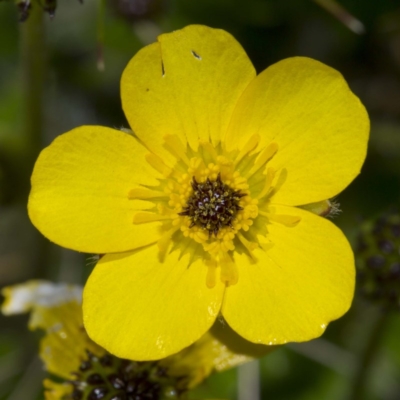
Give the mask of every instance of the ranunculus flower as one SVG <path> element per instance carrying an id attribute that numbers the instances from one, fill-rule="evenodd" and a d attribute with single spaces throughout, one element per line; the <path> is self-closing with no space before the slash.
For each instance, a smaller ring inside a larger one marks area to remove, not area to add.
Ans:
<path id="1" fill-rule="evenodd" d="M 359 173 L 366 154 L 369 124 L 365 109 L 338 72 L 316 60 L 300 57 L 286 59 L 271 66 L 258 76 L 243 49 L 228 33 L 203 26 L 190 26 L 184 29 L 159 36 L 158 42 L 145 47 L 134 56 L 123 73 L 121 84 L 122 105 L 133 133 L 97 126 L 82 126 L 58 137 L 39 157 L 33 173 L 29 209 L 30 219 L 44 235 L 59 245 L 84 252 L 105 254 L 97 264 L 85 287 L 83 309 L 85 326 L 91 338 L 112 353 L 122 357 L 143 360 L 162 358 L 178 351 L 200 338 L 221 314 L 228 324 L 244 338 L 255 343 L 272 344 L 309 340 L 322 334 L 329 322 L 343 315 L 350 306 L 354 289 L 354 263 L 352 251 L 342 232 L 329 221 L 299 207 L 330 198 L 344 189 Z"/>

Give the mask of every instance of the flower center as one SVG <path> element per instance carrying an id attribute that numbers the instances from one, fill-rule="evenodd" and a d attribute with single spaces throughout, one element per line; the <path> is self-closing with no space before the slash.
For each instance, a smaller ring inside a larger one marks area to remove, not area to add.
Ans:
<path id="1" fill-rule="evenodd" d="M 189 198 L 182 212 L 178 213 L 181 216 L 189 216 L 191 223 L 189 227 L 199 226 L 203 229 L 208 231 L 210 238 L 213 233 L 216 237 L 221 228 L 228 227 L 233 228 L 232 223 L 236 216 L 238 211 L 244 209 L 239 204 L 240 197 L 247 196 L 238 190 L 234 190 L 230 187 L 222 182 L 220 174 L 218 174 L 217 179 L 212 181 L 208 178 L 204 183 L 198 183 L 193 175 L 191 185 L 193 189 L 193 193 Z"/>
<path id="2" fill-rule="evenodd" d="M 184 378 L 168 376 L 167 369 L 163 367 L 157 362 L 137 362 L 120 359 L 109 354 L 100 357 L 88 352 L 88 359 L 81 362 L 80 366 L 78 371 L 74 373 L 76 379 L 70 382 L 73 387 L 71 399 L 76 400 L 104 400 L 108 399 L 117 400 L 158 400 L 166 398 L 176 399 L 185 391 Z"/>
<path id="3" fill-rule="evenodd" d="M 268 164 L 278 150 L 278 143 L 272 142 L 264 147 L 259 147 L 260 135 L 254 135 L 239 149 L 227 152 L 222 144 L 214 145 L 207 141 L 200 141 L 197 149 L 193 149 L 174 135 L 165 135 L 164 146 L 177 161 L 167 164 L 158 156 L 150 152 L 145 159 L 162 177 L 157 187 L 149 187 L 143 186 L 132 189 L 127 196 L 131 199 L 152 202 L 153 206 L 135 213 L 133 219 L 134 224 L 161 222 L 160 227 L 160 238 L 157 243 L 159 250 L 159 258 L 162 263 L 170 251 L 180 250 L 182 254 L 189 255 L 189 263 L 201 257 L 208 268 L 206 283 L 208 287 L 214 287 L 219 273 L 220 280 L 227 285 L 235 285 L 238 280 L 238 271 L 235 262 L 235 252 L 244 253 L 256 263 L 257 258 L 255 251 L 268 251 L 273 245 L 268 237 L 268 227 L 270 223 L 278 223 L 288 226 L 295 226 L 301 218 L 294 215 L 277 215 L 270 205 L 270 199 L 284 182 L 286 178 L 284 167 L 277 170 Z"/>

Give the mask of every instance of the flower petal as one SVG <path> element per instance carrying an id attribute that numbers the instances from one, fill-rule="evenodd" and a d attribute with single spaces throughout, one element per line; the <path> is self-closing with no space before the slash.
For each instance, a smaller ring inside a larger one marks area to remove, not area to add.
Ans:
<path id="1" fill-rule="evenodd" d="M 240 44 L 227 32 L 198 25 L 193 25 L 177 31 L 159 36 L 158 42 L 144 48 L 133 57 L 122 75 L 121 86 L 122 105 L 131 128 L 147 147 L 164 159 L 171 159 L 171 154 L 167 152 L 163 146 L 165 134 L 177 135 L 183 143 L 188 142 L 193 149 L 197 150 L 199 140 L 212 141 L 215 145 L 224 136 L 236 102 L 248 84 L 255 76 L 254 68 Z"/>
<path id="2" fill-rule="evenodd" d="M 122 254 L 110 254 L 103 257 L 96 266 L 85 287 L 83 305 L 84 323 L 90 337 L 113 354 L 123 358 L 138 360 L 150 360 L 163 358 L 180 350 L 198 340 L 211 326 L 219 313 L 225 286 L 220 282 L 211 290 L 206 285 L 207 269 L 201 260 L 194 261 L 189 267 L 189 255 L 181 257 L 178 250 L 168 255 L 163 263 L 158 261 L 158 246 L 151 246 L 134 252 Z"/>
<path id="3" fill-rule="evenodd" d="M 302 220 L 294 227 L 288 228 L 281 224 L 272 223 L 268 227 L 269 232 L 268 237 L 274 245 L 267 251 L 253 251 L 258 260 L 255 264 L 245 254 L 235 254 L 235 260 L 239 270 L 239 282 L 226 290 L 222 309 L 222 313 L 231 327 L 243 337 L 255 343 L 272 344 L 280 344 L 292 341 L 298 342 L 312 339 L 321 335 L 329 322 L 340 317 L 349 309 L 353 297 L 355 273 L 353 255 L 348 242 L 340 230 L 329 221 L 304 210 L 279 205 L 275 211 L 279 214 L 288 214 L 300 216 Z"/>
<path id="4" fill-rule="evenodd" d="M 338 194 L 352 181 L 359 172 L 365 158 L 369 129 L 369 121 L 365 109 L 358 99 L 349 89 L 341 74 L 320 62 L 307 58 L 297 57 L 281 61 L 268 68 L 250 84 L 239 101 L 233 115 L 226 139 L 227 148 L 242 147 L 250 135 L 257 134 L 261 136 L 261 145 L 266 146 L 272 141 L 278 144 L 279 149 L 269 165 L 276 170 L 283 170 L 287 175 L 283 184 L 274 197 L 274 202 L 289 205 L 300 205 L 323 200 Z"/>
<path id="5" fill-rule="evenodd" d="M 149 166 L 144 157 L 148 152 L 132 135 L 115 130 L 97 126 L 83 126 L 60 136 L 48 147 L 42 151 L 36 163 L 32 177 L 32 188 L 28 205 L 29 216 L 34 225 L 47 237 L 59 245 L 83 252 L 104 253 L 130 250 L 154 242 L 158 239 L 160 222 L 138 225 L 132 224 L 135 210 L 151 207 L 151 203 L 139 200 L 129 200 L 129 191 L 139 184 L 156 185 L 158 173 Z"/>

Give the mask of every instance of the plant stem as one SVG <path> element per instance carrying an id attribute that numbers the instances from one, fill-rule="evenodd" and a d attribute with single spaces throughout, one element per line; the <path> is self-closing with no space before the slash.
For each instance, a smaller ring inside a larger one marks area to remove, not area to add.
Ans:
<path id="1" fill-rule="evenodd" d="M 260 382 L 259 361 L 255 360 L 244 364 L 238 367 L 238 400 L 260 400 Z"/>
<path id="2" fill-rule="evenodd" d="M 22 94 L 23 98 L 21 118 L 22 122 L 22 138 L 24 145 L 20 162 L 21 186 L 20 198 L 23 203 L 27 204 L 27 198 L 30 188 L 30 177 L 36 159 L 43 146 L 44 114 L 44 87 L 47 61 L 44 17 L 44 13 L 39 4 L 35 2 L 31 8 L 29 18 L 24 22 L 20 23 L 20 53 Z M 34 234 L 34 248 L 31 260 L 32 273 L 37 278 L 45 278 L 48 274 L 47 267 L 49 263 L 50 251 L 50 242 L 37 231 Z"/>
<path id="3" fill-rule="evenodd" d="M 105 13 L 106 5 L 105 0 L 98 0 L 97 21 L 97 67 L 99 71 L 104 71 L 105 67 L 104 54 L 104 50 L 105 20 Z"/>
<path id="4" fill-rule="evenodd" d="M 341 4 L 334 0 L 314 0 L 315 3 L 319 5 L 325 9 L 341 22 L 349 29 L 355 33 L 360 35 L 365 33 L 365 28 L 362 22 L 349 13 Z"/>
<path id="5" fill-rule="evenodd" d="M 381 310 L 373 325 L 369 336 L 360 358 L 358 368 L 356 371 L 351 390 L 350 396 L 350 400 L 358 400 L 367 398 L 365 395 L 366 385 L 370 377 L 371 368 L 376 358 L 381 342 L 381 340 L 384 334 L 390 314 Z"/>
<path id="6" fill-rule="evenodd" d="M 43 120 L 43 102 L 45 71 L 46 65 L 45 43 L 44 14 L 42 9 L 36 2 L 31 9 L 29 17 L 26 21 L 20 24 L 21 63 L 22 67 L 23 112 L 23 126 L 22 124 L 23 137 L 26 147 L 25 154 L 27 158 L 25 162 L 28 168 L 28 176 L 29 176 L 35 160 L 41 150 L 42 144 Z"/>

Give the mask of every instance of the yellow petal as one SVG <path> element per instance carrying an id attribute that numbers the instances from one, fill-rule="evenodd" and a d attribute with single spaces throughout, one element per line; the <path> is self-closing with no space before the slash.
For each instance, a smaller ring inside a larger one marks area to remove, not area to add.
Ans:
<path id="1" fill-rule="evenodd" d="M 329 322 L 342 316 L 349 309 L 353 297 L 355 272 L 353 255 L 349 244 L 341 231 L 328 220 L 306 211 L 283 206 L 275 206 L 276 212 L 280 214 L 297 215 L 302 219 L 297 225 L 289 228 L 281 224 L 270 224 L 268 237 L 274 244 L 268 251 L 253 250 L 258 261 L 255 263 L 244 254 L 235 254 L 235 261 L 239 269 L 239 280 L 236 285 L 227 288 L 222 308 L 222 313 L 229 324 L 238 334 L 255 343 L 274 344 L 305 341 L 320 336 Z"/>
<path id="2" fill-rule="evenodd" d="M 121 93 L 123 108 L 130 125 L 138 137 L 144 142 L 146 146 L 165 160 L 171 160 L 171 155 L 163 146 L 165 135 L 177 135 L 183 143 L 188 142 L 193 149 L 197 149 L 200 140 L 211 141 L 215 144 L 224 136 L 234 107 L 239 97 L 255 75 L 254 68 L 239 43 L 227 32 L 198 25 L 193 25 L 172 33 L 160 35 L 158 42 L 144 48 L 135 55 L 124 71 L 121 83 Z"/>
<path id="3" fill-rule="evenodd" d="M 84 323 L 90 337 L 110 352 L 120 357 L 138 360 L 150 360 L 163 358 L 188 346 L 201 337 L 211 326 L 219 313 L 224 287 L 219 281 L 213 289 L 206 288 L 206 279 L 207 269 L 202 260 L 198 260 L 189 265 L 189 254 L 180 258 L 178 250 L 168 255 L 163 263 L 158 260 L 158 246 L 151 246 L 137 251 L 123 254 L 110 254 L 103 257 L 96 266 L 85 287 L 83 305 Z"/>
<path id="4" fill-rule="evenodd" d="M 225 142 L 228 149 L 236 147 L 240 149 L 251 135 L 257 134 L 261 136 L 261 146 L 268 146 L 272 141 L 277 144 L 279 149 L 268 166 L 276 170 L 284 170 L 287 175 L 285 181 L 274 197 L 274 202 L 289 205 L 299 205 L 323 200 L 338 194 L 352 181 L 359 172 L 365 158 L 369 131 L 369 122 L 367 113 L 357 97 L 351 92 L 343 78 L 337 71 L 315 60 L 298 57 L 284 60 L 271 66 L 253 80 L 240 99 L 234 112 Z"/>
<path id="5" fill-rule="evenodd" d="M 32 177 L 32 188 L 28 205 L 29 215 L 34 225 L 48 238 L 59 245 L 83 252 L 102 253 L 130 250 L 157 241 L 160 222 L 140 225 L 133 225 L 133 216 L 136 210 L 149 208 L 152 203 L 142 200 L 129 200 L 129 192 L 140 184 L 156 185 L 159 174 L 145 160 L 145 156 L 148 152 L 133 136 L 116 130 L 97 126 L 83 126 L 60 136 L 48 147 L 42 151 L 36 163 Z"/>

